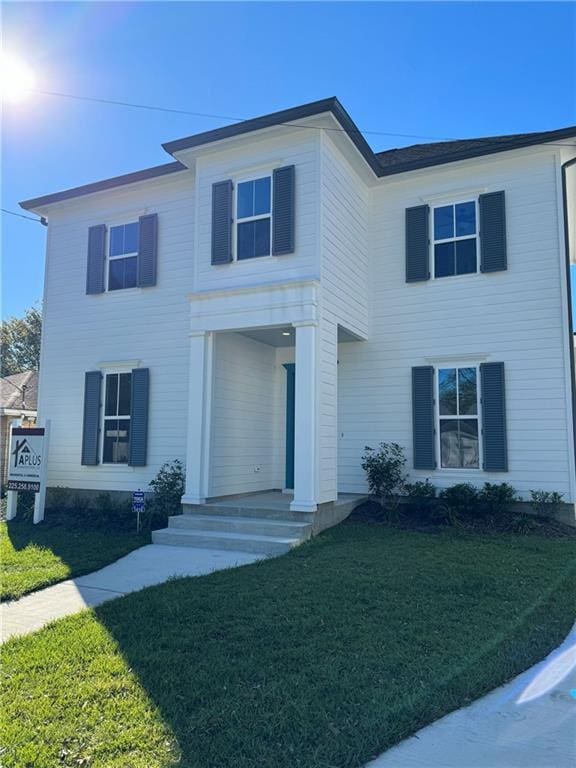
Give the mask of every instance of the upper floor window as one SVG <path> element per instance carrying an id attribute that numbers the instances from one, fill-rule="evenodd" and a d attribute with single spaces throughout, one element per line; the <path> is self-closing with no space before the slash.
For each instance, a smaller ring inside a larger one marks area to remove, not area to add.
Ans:
<path id="1" fill-rule="evenodd" d="M 139 241 L 139 222 L 134 222 L 110 227 L 109 248 L 108 281 L 108 291 L 135 287 L 137 283 L 137 265 Z"/>
<path id="2" fill-rule="evenodd" d="M 476 201 L 469 201 L 453 204 L 440 206 L 433 208 L 434 267 L 434 274 L 436 278 L 477 272 L 477 220 Z"/>
<path id="3" fill-rule="evenodd" d="M 105 400 L 103 434 L 103 450 L 102 463 L 127 463 L 129 455 L 130 420 L 131 408 L 131 391 L 132 377 L 131 373 L 110 373 L 106 375 L 105 388 Z"/>
<path id="4" fill-rule="evenodd" d="M 476 367 L 457 367 L 453 368 L 439 368 L 438 373 L 438 408 L 441 466 L 445 468 L 479 468 L 479 433 L 477 371 Z"/>
<path id="5" fill-rule="evenodd" d="M 237 224 L 236 239 L 237 259 L 241 260 L 270 255 L 271 251 L 271 176 L 238 183 L 237 188 L 236 212 Z"/>

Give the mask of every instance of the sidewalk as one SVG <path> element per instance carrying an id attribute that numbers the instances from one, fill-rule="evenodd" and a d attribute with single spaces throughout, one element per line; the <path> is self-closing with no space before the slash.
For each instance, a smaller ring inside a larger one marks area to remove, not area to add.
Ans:
<path id="1" fill-rule="evenodd" d="M 576 624 L 561 646 L 545 659 L 510 682 L 467 707 L 456 711 L 425 728 L 368 764 L 367 768 L 573 768 L 576 764 Z"/>
<path id="2" fill-rule="evenodd" d="M 219 570 L 254 562 L 266 556 L 252 553 L 159 545 L 152 544 L 133 551 L 112 564 L 90 574 L 56 584 L 16 600 L 0 605 L 0 636 L 3 643 L 11 636 L 27 634 L 37 630 L 51 621 L 80 611 L 88 607 L 93 607 L 107 601 L 178 576 L 197 576 Z"/>

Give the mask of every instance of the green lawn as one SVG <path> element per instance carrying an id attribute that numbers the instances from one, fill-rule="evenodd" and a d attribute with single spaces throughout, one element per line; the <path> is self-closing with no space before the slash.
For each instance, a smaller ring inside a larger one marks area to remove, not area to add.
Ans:
<path id="1" fill-rule="evenodd" d="M 0 555 L 1 573 L 0 596 L 2 600 L 17 598 L 25 594 L 74 576 L 85 574 L 112 562 L 132 550 L 149 542 L 149 538 L 121 532 L 109 532 L 72 530 L 62 526 L 29 523 L 16 521 L 0 523 Z"/>
<path id="2" fill-rule="evenodd" d="M 93 768 L 330 768 L 356 767 L 436 718 L 476 698 L 535 663 L 560 642 L 573 624 L 576 569 L 573 540 L 530 537 L 484 536 L 448 531 L 427 534 L 353 523 L 338 526 L 286 556 L 198 578 L 175 580 L 105 604 L 94 611 L 61 620 L 32 636 L 9 641 L 2 652 L 2 761 L 6 768 L 88 765 Z"/>

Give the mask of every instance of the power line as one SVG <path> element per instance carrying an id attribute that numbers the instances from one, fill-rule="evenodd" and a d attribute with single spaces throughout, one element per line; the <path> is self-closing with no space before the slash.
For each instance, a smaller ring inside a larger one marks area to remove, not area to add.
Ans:
<path id="1" fill-rule="evenodd" d="M 248 119 L 231 116 L 169 108 L 87 96 L 82 95 L 36 90 L 37 94 L 72 99 L 133 108 L 214 119 L 229 120 L 236 122 L 243 122 Z M 414 134 L 376 131 L 355 129 L 346 129 L 334 127 L 330 128 L 290 122 L 274 123 L 275 125 L 308 129 L 312 129 L 351 133 L 366 134 L 397 137 L 425 139 L 433 139 L 439 141 L 451 141 L 457 139 L 451 138 Z M 265 125 L 269 125 L 269 119 L 264 118 L 249 118 L 256 123 L 260 119 Z"/>
<path id="2" fill-rule="evenodd" d="M 80 95 L 38 90 L 37 94 L 83 101 L 168 113 L 223 120 L 228 120 L 236 122 L 245 122 L 247 118 L 170 108 Z M 361 135 L 375 135 L 404 138 L 425 139 L 441 142 L 446 141 L 462 141 L 454 137 L 442 137 L 416 134 L 379 131 L 316 126 L 292 122 L 280 122 L 273 125 L 297 128 L 322 130 L 335 132 L 354 133 Z M 265 117 L 260 118 L 250 118 L 251 123 L 261 121 L 264 126 L 270 125 L 270 121 Z M 545 142 L 551 146 L 557 146 L 574 147 L 576 144 L 568 143 Z M 489 138 L 481 139 L 471 139 L 476 142 L 482 142 L 493 143 L 493 139 Z"/>
<path id="3" fill-rule="evenodd" d="M 17 212 L 11 211 L 7 209 L 1 208 L 2 213 L 8 214 L 14 216 L 24 219 L 43 224 L 44 222 L 42 218 L 36 218 L 25 215 Z"/>

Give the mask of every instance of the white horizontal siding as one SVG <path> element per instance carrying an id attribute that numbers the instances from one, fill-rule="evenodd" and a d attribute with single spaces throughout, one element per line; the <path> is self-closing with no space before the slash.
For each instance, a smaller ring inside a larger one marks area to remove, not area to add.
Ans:
<path id="1" fill-rule="evenodd" d="M 368 313 L 369 221 L 370 201 L 368 189 L 328 136 L 322 136 L 320 169 L 321 191 L 320 238 L 321 260 L 321 293 L 322 301 L 318 359 L 320 364 L 318 403 L 319 501 L 324 502 L 336 499 L 339 484 L 338 473 L 338 398 L 337 394 L 338 376 L 337 348 L 338 324 L 364 337 L 368 332 Z"/>
<path id="2" fill-rule="evenodd" d="M 200 158 L 197 163 L 198 203 L 197 218 L 198 222 L 197 241 L 198 258 L 194 290 L 205 291 L 314 278 L 319 274 L 317 246 L 319 195 L 318 178 L 319 144 L 317 131 L 302 130 L 281 139 L 262 139 L 240 149 L 222 151 Z M 264 257 L 215 266 L 211 264 L 211 224 L 212 184 L 227 179 L 232 179 L 235 185 L 244 178 L 270 175 L 275 168 L 294 164 L 295 168 L 295 252 L 289 255 Z"/>
<path id="3" fill-rule="evenodd" d="M 279 455 L 277 430 L 279 408 L 277 379 L 280 375 L 276 360 L 276 351 L 274 347 L 261 343 L 237 333 L 219 333 L 215 335 L 211 450 L 209 496 L 216 496 L 253 492 L 281 487 L 278 462 Z"/>
<path id="4" fill-rule="evenodd" d="M 54 211 L 49 223 L 44 305 L 44 326 L 40 375 L 40 416 L 51 420 L 52 428 L 48 470 L 48 485 L 107 490 L 129 490 L 145 488 L 165 461 L 185 458 L 187 401 L 189 292 L 193 273 L 194 191 L 192 174 L 184 173 L 84 198 Z M 82 466 L 80 462 L 82 433 L 84 376 L 86 371 L 99 369 L 102 363 L 134 361 L 150 369 L 150 393 L 148 465 L 141 468 L 114 465 Z M 128 290 L 88 296 L 85 292 L 88 227 L 95 224 L 111 224 L 134 220 L 145 212 L 158 212 L 158 282 L 154 288 Z"/>
<path id="5" fill-rule="evenodd" d="M 498 162 L 479 162 L 473 167 L 436 169 L 434 173 L 380 184 L 373 194 L 373 215 L 371 223 L 371 328 L 368 342 L 345 344 L 339 346 L 339 489 L 358 492 L 366 488 L 360 462 L 364 446 L 393 440 L 405 447 L 409 468 L 412 462 L 411 407 L 411 366 L 429 364 L 436 358 L 463 355 L 504 362 L 506 375 L 509 473 L 458 470 L 410 471 L 414 479 L 428 476 L 440 487 L 459 482 L 509 482 L 526 496 L 531 487 L 559 491 L 571 500 L 570 429 L 566 402 L 567 388 L 562 295 L 562 272 L 559 230 L 556 168 L 553 153 L 536 153 L 519 157 L 500 157 Z M 404 210 L 441 193 L 462 200 L 462 188 L 506 191 L 508 271 L 493 274 L 462 276 L 406 285 L 404 270 Z"/>

